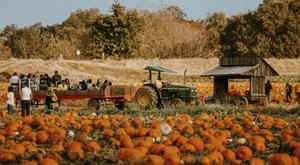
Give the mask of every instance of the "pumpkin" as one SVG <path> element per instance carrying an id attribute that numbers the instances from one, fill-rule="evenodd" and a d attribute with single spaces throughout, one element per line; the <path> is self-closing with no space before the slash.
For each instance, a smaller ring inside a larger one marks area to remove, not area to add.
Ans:
<path id="1" fill-rule="evenodd" d="M 258 158 L 251 158 L 249 164 L 252 165 L 265 165 L 265 163 L 262 159 Z"/>
<path id="2" fill-rule="evenodd" d="M 219 164 L 223 163 L 224 159 L 223 155 L 219 152 L 218 151 L 214 151 L 210 153 L 208 157 L 209 157 L 211 163 L 214 164 Z"/>
<path id="3" fill-rule="evenodd" d="M 194 152 L 197 150 L 195 148 L 192 144 L 186 143 L 182 145 L 181 144 L 180 151 L 182 153 L 190 152 Z"/>
<path id="4" fill-rule="evenodd" d="M 15 155 L 18 156 L 23 156 L 26 150 L 23 144 L 16 144 L 14 145 L 13 146 L 13 150 L 15 151 Z"/>
<path id="5" fill-rule="evenodd" d="M 60 152 L 65 150 L 65 149 L 62 142 L 60 142 L 58 143 L 54 145 L 53 145 L 51 149 L 56 152 Z"/>
<path id="6" fill-rule="evenodd" d="M 284 164 L 288 165 L 289 164 L 294 164 L 291 162 L 293 162 L 292 158 L 287 154 L 283 153 L 282 154 L 276 153 L 277 154 L 273 154 L 269 162 L 269 165 L 275 165 Z"/>
<path id="7" fill-rule="evenodd" d="M 242 146 L 238 148 L 237 149 L 235 153 L 237 158 L 243 160 L 248 160 L 252 158 L 253 156 L 252 150 L 248 147 L 246 146 Z"/>
<path id="8" fill-rule="evenodd" d="M 194 157 L 193 159 L 192 155 L 186 154 L 182 156 L 182 161 L 183 159 L 184 164 L 193 164 L 194 162 Z"/>
<path id="9" fill-rule="evenodd" d="M 16 159 L 15 155 L 12 153 L 1 153 L 0 156 L 0 161 L 4 163 L 15 161 Z"/>
<path id="10" fill-rule="evenodd" d="M 299 138 L 300 138 L 300 128 L 298 128 L 294 130 L 292 134 L 294 137 Z"/>
<path id="11" fill-rule="evenodd" d="M 124 135 L 120 137 L 120 142 L 122 147 L 129 148 L 134 148 L 134 144 L 131 138 L 127 135 Z"/>
<path id="12" fill-rule="evenodd" d="M 24 160 L 24 162 L 23 160 L 21 165 L 37 165 L 39 164 L 35 161 Z"/>
<path id="13" fill-rule="evenodd" d="M 146 164 L 149 165 L 164 165 L 165 160 L 160 156 L 156 155 L 147 155 L 146 158 Z"/>
<path id="14" fill-rule="evenodd" d="M 192 144 L 195 148 L 197 152 L 202 152 L 204 149 L 204 145 L 203 141 L 199 138 L 195 137 L 192 137 L 188 139 L 187 143 Z"/>
<path id="15" fill-rule="evenodd" d="M 101 149 L 100 144 L 99 146 L 98 142 L 94 141 L 90 141 L 92 142 L 89 142 L 86 146 L 84 150 L 87 152 L 100 153 Z"/>
<path id="16" fill-rule="evenodd" d="M 168 152 L 170 153 L 165 153 L 163 156 L 165 160 L 165 165 L 180 165 L 181 161 L 180 163 L 180 159 L 179 155 L 173 152 Z"/>
<path id="17" fill-rule="evenodd" d="M 47 135 L 46 131 L 39 131 L 36 135 L 37 144 L 38 143 L 43 144 L 47 142 L 48 140 L 48 133 Z"/>
<path id="18" fill-rule="evenodd" d="M 110 129 L 106 129 L 108 128 L 104 129 L 103 133 L 103 137 L 106 138 L 112 137 L 114 134 L 114 132 Z"/>
<path id="19" fill-rule="evenodd" d="M 56 160 L 49 158 L 45 158 L 41 160 L 39 164 L 42 165 L 59 165 L 59 164 Z"/>
<path id="20" fill-rule="evenodd" d="M 225 160 L 227 160 L 232 163 L 236 161 L 236 157 L 234 152 L 230 149 L 227 149 L 223 151 L 222 154 Z"/>
<path id="21" fill-rule="evenodd" d="M 200 157 L 200 161 L 199 159 L 200 165 L 211 165 L 211 162 L 209 157 L 207 156 L 204 156 Z"/>

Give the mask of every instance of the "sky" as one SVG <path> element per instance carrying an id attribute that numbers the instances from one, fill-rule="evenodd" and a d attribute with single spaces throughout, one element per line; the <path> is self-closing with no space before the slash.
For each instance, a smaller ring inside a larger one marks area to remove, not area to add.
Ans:
<path id="1" fill-rule="evenodd" d="M 99 8 L 100 13 L 108 13 L 112 4 L 116 1 L 128 8 L 133 8 L 139 10 L 147 9 L 150 10 L 156 10 L 168 5 L 174 5 L 180 7 L 187 15 L 189 19 L 203 19 L 211 12 L 224 12 L 228 16 L 255 10 L 263 0 L 0 0 L 0 29 L 3 29 L 6 25 L 16 24 L 20 28 L 27 27 L 39 22 L 44 26 L 49 25 L 57 24 L 61 23 L 68 18 L 71 12 L 74 12 L 79 9 Z"/>

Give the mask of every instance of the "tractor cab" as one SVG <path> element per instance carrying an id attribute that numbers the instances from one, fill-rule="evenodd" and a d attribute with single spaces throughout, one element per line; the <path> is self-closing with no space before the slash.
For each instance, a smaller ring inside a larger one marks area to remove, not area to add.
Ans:
<path id="1" fill-rule="evenodd" d="M 143 69 L 149 71 L 149 83 L 144 84 L 142 87 L 137 90 L 135 97 L 138 106 L 142 109 L 152 109 L 158 107 L 164 107 L 165 105 L 178 106 L 183 106 L 186 104 L 197 104 L 199 103 L 197 95 L 197 91 L 196 87 L 181 85 L 171 84 L 168 82 L 162 80 L 161 75 L 162 72 L 171 73 L 178 73 L 175 71 L 159 66 L 148 66 Z M 157 72 L 157 76 L 156 81 L 153 75 L 154 72 Z"/>

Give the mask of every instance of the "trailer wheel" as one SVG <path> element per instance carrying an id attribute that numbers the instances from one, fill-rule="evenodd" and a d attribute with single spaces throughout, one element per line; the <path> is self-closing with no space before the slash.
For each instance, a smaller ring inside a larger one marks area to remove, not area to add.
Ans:
<path id="1" fill-rule="evenodd" d="M 91 108 L 95 108 L 93 109 L 99 110 L 100 106 L 99 101 L 96 99 L 92 99 L 94 98 L 90 99 L 89 99 L 88 103 L 88 107 Z"/>
<path id="2" fill-rule="evenodd" d="M 155 90 L 150 87 L 146 86 L 142 86 L 144 87 L 139 88 L 136 93 L 135 96 L 135 100 L 139 108 L 146 110 L 147 109 L 152 109 L 156 108 L 158 102 L 158 98 L 156 93 Z"/>
<path id="3" fill-rule="evenodd" d="M 248 105 L 248 99 L 245 97 L 238 97 L 235 101 L 235 105 L 240 106 L 242 106 L 247 107 Z"/>
<path id="4" fill-rule="evenodd" d="M 172 107 L 177 107 L 175 108 L 184 107 L 185 106 L 185 102 L 179 98 L 176 98 L 172 99 L 170 103 Z"/>
<path id="5" fill-rule="evenodd" d="M 116 101 L 115 106 L 118 110 L 124 110 L 125 108 L 125 103 L 123 102 L 117 102 Z"/>

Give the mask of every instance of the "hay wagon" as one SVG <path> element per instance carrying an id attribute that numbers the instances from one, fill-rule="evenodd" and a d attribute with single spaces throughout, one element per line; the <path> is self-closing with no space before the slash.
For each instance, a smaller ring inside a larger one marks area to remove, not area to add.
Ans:
<path id="1" fill-rule="evenodd" d="M 279 76 L 278 72 L 273 68 L 262 58 L 255 56 L 221 56 L 219 62 L 219 66 L 211 69 L 201 74 L 202 77 L 213 76 L 214 78 L 214 87 L 213 96 L 208 97 L 205 101 L 208 103 L 225 103 L 242 105 L 246 105 L 250 102 L 257 102 L 265 100 L 265 76 Z M 249 82 L 249 90 L 243 94 L 239 95 L 233 95 L 229 93 L 228 84 L 231 79 L 236 79 L 240 80 L 241 79 L 245 80 Z"/>
<path id="2" fill-rule="evenodd" d="M 132 102 L 134 97 L 135 93 L 136 90 L 134 86 L 128 86 L 114 85 L 112 86 L 108 86 L 104 89 L 90 90 L 75 90 L 59 91 L 55 91 L 56 94 L 58 98 L 58 100 L 72 100 L 85 99 L 89 99 L 87 107 L 98 109 L 100 108 L 100 103 L 107 102 L 113 103 L 117 109 L 123 109 L 125 105 L 125 102 Z M 44 100 L 47 92 L 46 90 L 40 90 L 36 91 L 32 91 L 33 95 L 33 99 L 34 103 L 38 106 L 41 101 Z M 18 91 L 15 91 L 16 104 L 18 104 L 20 97 Z"/>

